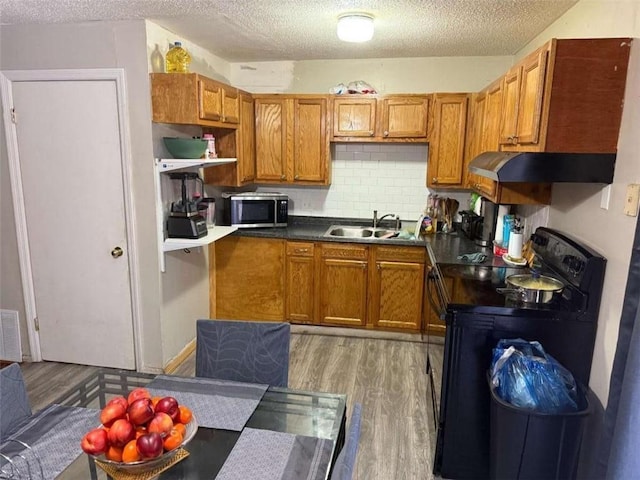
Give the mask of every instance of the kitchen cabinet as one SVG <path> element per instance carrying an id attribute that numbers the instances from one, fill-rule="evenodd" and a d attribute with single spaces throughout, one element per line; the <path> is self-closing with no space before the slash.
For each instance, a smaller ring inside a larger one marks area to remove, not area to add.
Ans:
<path id="1" fill-rule="evenodd" d="M 313 242 L 293 242 L 287 242 L 286 249 L 286 286 L 285 319 L 293 323 L 313 323 L 314 319 L 315 295 L 315 262 L 314 255 L 315 247 Z"/>
<path id="2" fill-rule="evenodd" d="M 215 170 L 215 172 L 209 170 L 205 171 L 205 183 L 213 185 L 232 186 L 240 186 L 254 182 L 256 173 L 255 152 L 255 121 L 254 102 L 252 96 L 248 92 L 239 91 L 239 123 L 237 129 L 233 130 L 220 128 L 203 127 L 203 133 L 212 133 L 216 140 L 216 150 L 219 157 L 237 156 L 237 163 L 224 165 Z"/>
<path id="3" fill-rule="evenodd" d="M 255 95 L 256 174 L 255 180 L 259 183 L 313 184 L 326 185 L 330 184 L 330 157 L 328 119 L 328 97 L 309 95 Z"/>
<path id="4" fill-rule="evenodd" d="M 356 244 L 322 243 L 320 247 L 320 256 L 318 268 L 318 323 L 322 325 L 329 325 L 365 327 L 367 314 L 368 276 L 368 247 Z"/>
<path id="5" fill-rule="evenodd" d="M 465 156 L 463 172 L 463 185 L 468 188 L 472 188 L 475 185 L 479 185 L 484 177 L 468 172 L 468 165 L 471 160 L 484 151 L 483 146 L 483 128 L 487 103 L 487 95 L 485 91 L 472 94 L 470 100 L 467 131 L 466 133 Z"/>
<path id="6" fill-rule="evenodd" d="M 427 186 L 432 188 L 453 187 L 461 187 L 463 183 L 463 171 L 469 95 L 465 93 L 434 93 L 433 130 L 430 135 L 429 152 L 427 166 Z"/>
<path id="7" fill-rule="evenodd" d="M 153 121 L 160 123 L 185 124 L 217 127 L 236 128 L 239 121 L 239 94 L 236 88 L 195 73 L 179 74 L 151 73 L 151 89 Z"/>
<path id="8" fill-rule="evenodd" d="M 503 106 L 500 139 L 501 149 L 505 151 L 536 151 L 574 153 L 616 153 L 621 118 L 631 41 L 624 38 L 603 38 L 599 39 L 553 39 L 525 58 L 503 78 Z"/>
<path id="9" fill-rule="evenodd" d="M 423 293 L 426 250 L 420 247 L 373 246 L 371 251 L 369 319 L 368 323 L 375 328 L 395 329 L 421 331 L 423 324 Z"/>
<path id="10" fill-rule="evenodd" d="M 362 142 L 385 142 L 389 141 L 418 142 L 427 142 L 430 95 L 422 94 L 406 94 L 402 95 L 374 96 L 370 95 L 347 95 L 334 97 L 332 102 L 333 120 L 333 140 L 337 142 L 351 141 Z"/>
<path id="11" fill-rule="evenodd" d="M 283 321 L 285 312 L 285 239 L 271 239 L 230 236 L 218 241 L 210 246 L 210 278 L 211 304 L 210 309 L 212 318 L 253 320 Z"/>
<path id="12" fill-rule="evenodd" d="M 548 49 L 544 46 L 529 55 L 517 65 L 511 69 L 503 78 L 502 87 L 504 98 L 499 143 L 503 144 L 524 145 L 537 145 L 539 141 L 543 96 L 545 85 Z"/>

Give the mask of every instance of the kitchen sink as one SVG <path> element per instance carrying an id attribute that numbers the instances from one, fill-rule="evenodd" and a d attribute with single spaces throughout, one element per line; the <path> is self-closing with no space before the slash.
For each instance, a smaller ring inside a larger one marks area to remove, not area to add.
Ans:
<path id="1" fill-rule="evenodd" d="M 383 237 L 392 238 L 398 234 L 398 231 L 390 229 L 368 227 L 354 226 L 332 225 L 324 234 L 325 237 L 338 237 L 347 238 L 370 239 L 377 239 Z"/>

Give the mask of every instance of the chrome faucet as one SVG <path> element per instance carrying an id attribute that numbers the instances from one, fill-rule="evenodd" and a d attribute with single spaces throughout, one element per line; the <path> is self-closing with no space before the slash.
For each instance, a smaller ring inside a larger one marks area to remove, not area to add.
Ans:
<path id="1" fill-rule="evenodd" d="M 391 216 L 395 216 L 396 220 L 396 225 L 397 225 L 399 218 L 397 215 L 393 214 L 386 214 L 379 218 L 377 216 L 378 211 L 374 209 L 373 216 L 373 228 L 377 228 L 380 222 L 385 218 Z"/>

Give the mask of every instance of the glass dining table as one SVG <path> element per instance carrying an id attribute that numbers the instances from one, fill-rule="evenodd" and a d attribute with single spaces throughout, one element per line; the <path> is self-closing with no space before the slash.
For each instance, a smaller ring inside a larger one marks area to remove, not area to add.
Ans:
<path id="1" fill-rule="evenodd" d="M 326 460 L 327 465 L 320 467 L 325 479 L 329 478 L 333 464 L 344 443 L 346 418 L 346 395 L 303 391 L 278 387 L 268 387 L 243 429 L 255 429 L 286 433 L 304 437 L 313 437 L 330 441 L 330 454 Z M 160 474 L 158 479 L 187 479 L 216 478 L 239 439 L 241 432 L 214 428 L 206 428 L 200 425 L 196 434 L 185 448 L 189 452 L 188 456 Z M 136 387 L 145 387 L 155 379 L 155 375 L 123 370 L 101 369 L 84 378 L 58 398 L 53 403 L 67 406 L 102 409 L 113 396 L 126 395 Z M 81 454 L 57 476 L 57 480 L 94 479 L 111 479 L 87 454 Z M 178 379 L 187 377 L 164 377 Z"/>

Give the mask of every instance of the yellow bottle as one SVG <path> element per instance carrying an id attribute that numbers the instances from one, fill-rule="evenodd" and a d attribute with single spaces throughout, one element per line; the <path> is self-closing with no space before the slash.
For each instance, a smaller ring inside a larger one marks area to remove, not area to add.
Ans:
<path id="1" fill-rule="evenodd" d="M 165 59 L 167 73 L 188 73 L 191 60 L 189 53 L 182 47 L 181 42 L 176 41 L 167 53 Z"/>

